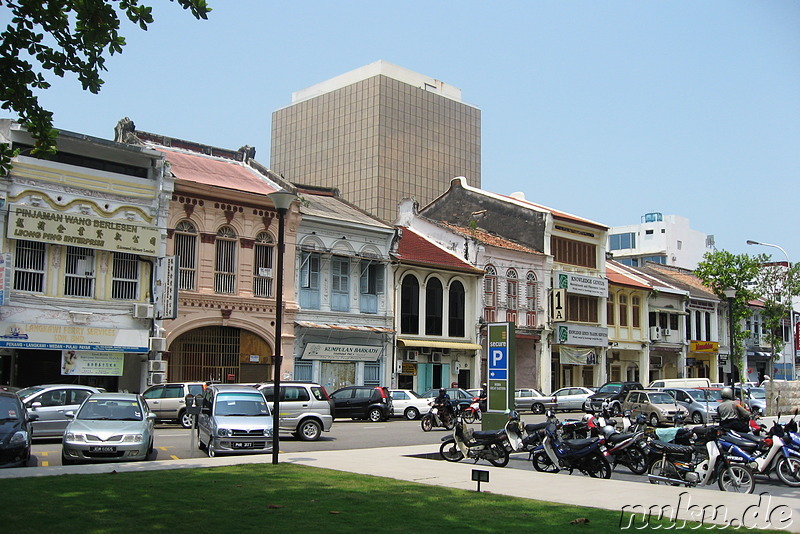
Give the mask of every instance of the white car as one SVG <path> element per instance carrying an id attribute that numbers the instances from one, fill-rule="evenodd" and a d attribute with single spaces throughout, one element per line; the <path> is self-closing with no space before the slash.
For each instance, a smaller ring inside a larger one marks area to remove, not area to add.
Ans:
<path id="1" fill-rule="evenodd" d="M 428 413 L 433 399 L 424 398 L 414 391 L 405 389 L 392 389 L 390 393 L 393 403 L 393 407 L 392 416 L 399 417 L 404 417 L 409 420 L 414 420 L 420 417 L 420 415 Z"/>
<path id="2" fill-rule="evenodd" d="M 585 387 L 573 386 L 562 388 L 554 392 L 552 396 L 556 398 L 555 409 L 563 411 L 578 410 L 582 410 L 584 404 L 589 397 L 594 394 L 594 391 Z"/>

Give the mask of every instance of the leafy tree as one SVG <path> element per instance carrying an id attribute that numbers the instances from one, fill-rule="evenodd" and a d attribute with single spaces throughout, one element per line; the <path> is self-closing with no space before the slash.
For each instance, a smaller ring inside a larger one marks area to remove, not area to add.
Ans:
<path id="1" fill-rule="evenodd" d="M 139 0 L 0 0 L 0 10 L 6 9 L 2 19 L 10 21 L 0 36 L 0 108 L 14 112 L 36 141 L 31 154 L 43 157 L 55 152 L 57 132 L 53 129 L 52 112 L 41 107 L 34 91 L 47 89 L 51 86 L 43 74 L 47 71 L 62 78 L 67 73 L 75 74 L 85 90 L 98 93 L 103 83 L 99 73 L 106 70 L 105 63 L 106 57 L 121 52 L 126 43 L 120 32 L 120 21 L 122 14 L 145 31 L 154 20 L 151 7 L 140 5 Z M 206 4 L 206 0 L 173 0 L 198 19 L 206 19 L 211 9 Z M 0 175 L 7 173 L 10 168 L 10 158 L 16 155 L 7 145 L 0 145 Z"/>
<path id="2" fill-rule="evenodd" d="M 742 324 L 750 315 L 749 302 L 756 298 L 756 294 L 752 291 L 751 286 L 767 256 L 761 255 L 756 257 L 752 257 L 746 254 L 735 255 L 726 251 L 716 251 L 705 254 L 694 273 L 721 299 L 727 302 L 724 290 L 729 289 L 736 289 L 736 294 L 729 312 L 732 316 L 733 330 L 732 335 L 731 360 L 738 370 L 740 377 L 744 377 L 744 341 L 749 333 L 743 331 Z"/>

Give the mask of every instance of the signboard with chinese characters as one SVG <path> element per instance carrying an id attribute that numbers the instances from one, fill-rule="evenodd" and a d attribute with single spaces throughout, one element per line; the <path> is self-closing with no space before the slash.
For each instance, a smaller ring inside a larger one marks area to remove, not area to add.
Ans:
<path id="1" fill-rule="evenodd" d="M 558 288 L 565 289 L 567 293 L 599 297 L 604 298 L 608 296 L 608 280 L 603 278 L 596 277 L 574 273 L 554 271 L 555 283 L 553 288 Z"/>
<path id="2" fill-rule="evenodd" d="M 603 347 L 607 347 L 608 343 L 608 329 L 603 327 L 599 327 L 575 324 L 559 324 L 556 328 L 556 337 L 553 343 L 582 346 Z"/>
<path id="3" fill-rule="evenodd" d="M 66 350 L 62 352 L 61 374 L 66 376 L 71 375 L 94 376 L 123 376 L 124 353 L 80 351 Z"/>
<path id="4" fill-rule="evenodd" d="M 10 205 L 7 229 L 7 238 L 20 239 L 112 251 L 153 256 L 157 255 L 157 246 L 161 236 L 158 227 L 118 219 L 102 218 L 73 213 L 58 212 L 22 205 Z"/>
<path id="5" fill-rule="evenodd" d="M 157 259 L 159 277 L 156 282 L 155 299 L 157 314 L 158 319 L 172 319 L 177 318 L 177 313 L 178 305 L 177 301 L 178 291 L 178 278 L 179 260 L 179 256 L 166 256 Z"/>

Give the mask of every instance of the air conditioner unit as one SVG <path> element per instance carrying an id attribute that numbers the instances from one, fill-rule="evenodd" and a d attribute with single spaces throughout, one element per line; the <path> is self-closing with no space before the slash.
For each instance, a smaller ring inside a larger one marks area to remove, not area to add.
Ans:
<path id="1" fill-rule="evenodd" d="M 662 332 L 662 336 L 666 337 L 670 335 L 671 334 L 671 330 L 669 329 L 663 329 Z"/>
<path id="2" fill-rule="evenodd" d="M 433 363 L 440 363 L 442 360 L 442 353 L 440 352 L 432 352 L 430 356 L 430 362 Z"/>
<path id="3" fill-rule="evenodd" d="M 158 337 L 150 337 L 149 340 L 149 347 L 150 351 L 157 352 L 167 352 L 167 347 L 166 338 Z"/>
<path id="4" fill-rule="evenodd" d="M 154 309 L 153 305 L 149 304 L 134 304 L 133 313 L 133 318 L 145 319 L 154 317 Z"/>
<path id="5" fill-rule="evenodd" d="M 653 341 L 657 341 L 661 340 L 661 327 L 659 326 L 654 326 L 650 327 L 650 339 Z"/>
<path id="6" fill-rule="evenodd" d="M 663 360 L 662 356 L 650 356 L 650 366 L 654 368 L 659 368 L 663 367 Z"/>
<path id="7" fill-rule="evenodd" d="M 148 370 L 152 372 L 161 372 L 163 373 L 167 371 L 167 362 L 164 360 L 148 360 Z"/>
<path id="8" fill-rule="evenodd" d="M 166 373 L 156 372 L 158 373 L 151 373 L 148 378 L 148 385 L 154 385 L 163 384 L 166 380 Z"/>
<path id="9" fill-rule="evenodd" d="M 431 347 L 421 347 L 421 353 L 424 354 L 430 354 L 431 352 Z"/>
<path id="10" fill-rule="evenodd" d="M 405 361 L 418 361 L 419 351 L 415 350 L 407 350 L 405 353 Z"/>

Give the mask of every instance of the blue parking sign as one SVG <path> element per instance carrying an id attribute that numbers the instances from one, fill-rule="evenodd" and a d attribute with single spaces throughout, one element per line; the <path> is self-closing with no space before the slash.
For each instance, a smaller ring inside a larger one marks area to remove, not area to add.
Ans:
<path id="1" fill-rule="evenodd" d="M 492 347 L 489 351 L 488 366 L 489 370 L 508 370 L 508 360 L 507 347 Z"/>

